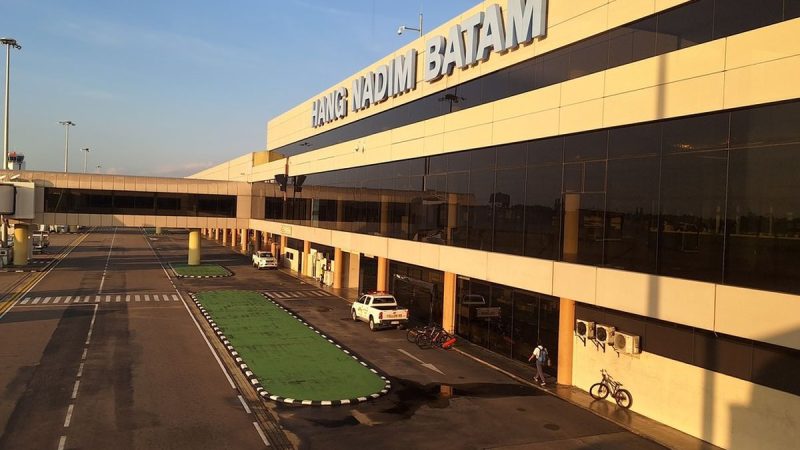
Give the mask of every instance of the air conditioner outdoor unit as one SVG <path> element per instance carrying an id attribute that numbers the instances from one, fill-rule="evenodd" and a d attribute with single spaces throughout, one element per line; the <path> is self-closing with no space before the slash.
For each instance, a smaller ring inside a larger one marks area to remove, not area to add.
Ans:
<path id="1" fill-rule="evenodd" d="M 630 334 L 621 332 L 615 332 L 613 340 L 613 345 L 615 350 L 621 353 L 632 354 L 640 354 L 640 336 Z"/>
<path id="2" fill-rule="evenodd" d="M 595 322 L 578 319 L 577 318 L 575 326 L 575 331 L 578 336 L 584 339 L 593 339 L 595 336 Z"/>
<path id="3" fill-rule="evenodd" d="M 614 342 L 615 327 L 608 325 L 596 324 L 595 329 L 595 340 L 603 344 L 607 344 L 612 345 Z"/>

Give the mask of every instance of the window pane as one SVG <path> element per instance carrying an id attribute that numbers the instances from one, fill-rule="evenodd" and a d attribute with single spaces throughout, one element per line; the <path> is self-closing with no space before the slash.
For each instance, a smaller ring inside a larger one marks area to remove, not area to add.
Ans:
<path id="1" fill-rule="evenodd" d="M 763 145 L 787 142 L 800 142 L 800 128 L 798 124 L 800 120 L 800 104 L 794 102 L 792 103 L 773 105 L 731 112 L 731 146 Z"/>
<path id="2" fill-rule="evenodd" d="M 778 22 L 783 18 L 783 0 L 715 0 L 714 39 L 732 35 Z"/>
<path id="3" fill-rule="evenodd" d="M 724 113 L 700 116 L 668 121 L 663 123 L 663 152 L 668 153 L 680 153 L 721 148 L 726 148 L 728 144 L 729 114 Z"/>
<path id="4" fill-rule="evenodd" d="M 717 151 L 665 156 L 662 163 L 661 190 L 661 234 L 659 238 L 659 273 L 670 276 L 713 282 L 721 282 L 727 151 Z"/>
<path id="5" fill-rule="evenodd" d="M 584 133 L 568 136 L 565 138 L 564 149 L 564 162 L 583 161 L 590 160 L 605 159 L 607 156 L 607 142 L 608 130 L 601 130 L 592 132 Z"/>
<path id="6" fill-rule="evenodd" d="M 516 254 L 522 254 L 524 250 L 523 239 L 524 226 L 525 180 L 526 171 L 524 167 L 519 169 L 498 170 L 496 177 L 496 186 L 493 193 L 494 207 L 494 251 L 503 253 Z"/>
<path id="7" fill-rule="evenodd" d="M 495 170 L 472 170 L 470 173 L 469 196 L 469 215 L 468 248 L 491 251 L 492 246 L 492 234 L 493 212 L 492 195 L 494 191 L 495 174 Z"/>
<path id="8" fill-rule="evenodd" d="M 658 31 L 656 41 L 656 53 L 661 54 L 701 43 L 710 41 L 712 37 L 714 4 L 714 0 L 699 0 L 699 1 L 667 11 L 658 15 Z"/>
<path id="9" fill-rule="evenodd" d="M 796 216 L 800 208 L 800 177 L 800 145 L 731 150 L 730 174 L 728 202 L 728 232 L 725 280 L 726 284 L 800 293 L 800 265 L 796 262 L 800 251 L 800 217 Z"/>
<path id="10" fill-rule="evenodd" d="M 527 172 L 525 207 L 525 256 L 555 260 L 558 256 L 558 245 L 560 233 L 561 201 L 561 183 L 562 169 L 561 164 L 557 165 L 528 167 Z"/>
<path id="11" fill-rule="evenodd" d="M 657 244 L 659 159 L 655 157 L 608 161 L 608 176 L 605 230 L 606 247 L 605 252 L 605 266 L 648 273 L 656 273 L 656 256 Z"/>
<path id="12" fill-rule="evenodd" d="M 608 67 L 608 37 L 603 34 L 597 37 L 588 39 L 586 41 L 576 44 L 570 48 L 570 58 L 568 74 L 568 79 L 572 79 L 604 70 Z"/>
<path id="13" fill-rule="evenodd" d="M 657 20 L 655 16 L 631 24 L 611 33 L 609 43 L 609 67 L 615 67 L 639 60 L 651 57 L 655 55 L 655 49 Z"/>
<path id="14" fill-rule="evenodd" d="M 609 158 L 632 156 L 658 155 L 660 152 L 661 130 L 661 125 L 657 123 L 653 123 L 613 129 L 609 131 L 609 144 L 608 148 Z"/>

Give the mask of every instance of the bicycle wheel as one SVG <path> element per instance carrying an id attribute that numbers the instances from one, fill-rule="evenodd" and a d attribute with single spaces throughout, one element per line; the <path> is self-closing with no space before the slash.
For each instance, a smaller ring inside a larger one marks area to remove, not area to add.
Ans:
<path id="1" fill-rule="evenodd" d="M 430 336 L 426 333 L 421 333 L 419 334 L 418 334 L 415 342 L 418 347 L 422 349 L 431 347 L 431 336 Z"/>
<path id="2" fill-rule="evenodd" d="M 608 386 L 601 382 L 602 383 L 596 383 L 591 386 L 589 392 L 592 397 L 598 400 L 604 399 L 608 397 L 609 393 Z"/>
<path id="3" fill-rule="evenodd" d="M 416 327 L 415 328 L 411 328 L 407 330 L 406 336 L 408 341 L 412 343 L 415 343 L 418 335 L 420 332 L 420 328 Z"/>
<path id="4" fill-rule="evenodd" d="M 633 399 L 631 394 L 628 390 L 624 389 L 619 389 L 615 395 L 615 399 L 618 405 L 621 407 L 628 409 L 631 407 Z"/>

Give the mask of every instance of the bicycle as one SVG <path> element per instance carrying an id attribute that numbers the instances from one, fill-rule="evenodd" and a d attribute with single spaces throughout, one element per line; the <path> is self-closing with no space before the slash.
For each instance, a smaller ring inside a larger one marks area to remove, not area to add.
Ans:
<path id="1" fill-rule="evenodd" d="M 619 406 L 628 410 L 631 407 L 633 399 L 631 394 L 628 390 L 621 388 L 622 383 L 614 380 L 605 369 L 601 369 L 602 380 L 600 382 L 593 384 L 590 388 L 589 392 L 592 397 L 598 400 L 606 399 L 610 394 Z"/>
<path id="2" fill-rule="evenodd" d="M 428 334 L 436 326 L 432 325 L 422 325 L 407 329 L 406 336 L 407 340 L 412 343 L 416 343 L 418 335 L 423 334 Z"/>
<path id="3" fill-rule="evenodd" d="M 436 347 L 444 349 L 448 349 L 454 346 L 456 341 L 456 338 L 442 328 L 437 326 L 430 326 L 426 331 L 426 332 L 418 334 L 416 340 L 416 344 L 421 348 L 427 348 Z"/>

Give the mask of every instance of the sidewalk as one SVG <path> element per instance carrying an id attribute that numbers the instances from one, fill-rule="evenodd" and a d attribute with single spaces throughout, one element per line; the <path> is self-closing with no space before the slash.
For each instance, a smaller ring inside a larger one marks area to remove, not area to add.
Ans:
<path id="1" fill-rule="evenodd" d="M 535 367 L 502 356 L 462 339 L 453 350 L 496 370 L 521 383 L 543 390 L 572 404 L 587 410 L 636 434 L 672 449 L 691 450 L 720 450 L 720 448 L 635 412 L 623 409 L 609 401 L 599 401 L 592 398 L 587 392 L 572 386 L 557 385 L 553 377 L 547 376 L 547 387 L 532 382 L 535 371 Z M 328 286 L 320 286 L 318 280 L 284 269 L 280 270 L 305 282 L 351 302 L 357 299 L 359 294 L 356 288 L 334 289 Z"/>

